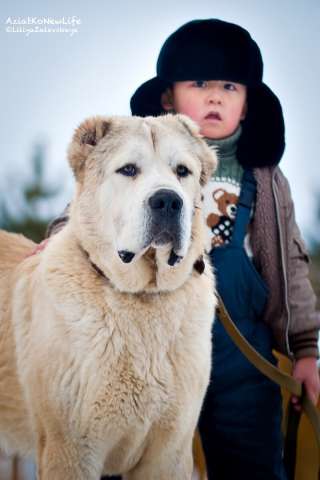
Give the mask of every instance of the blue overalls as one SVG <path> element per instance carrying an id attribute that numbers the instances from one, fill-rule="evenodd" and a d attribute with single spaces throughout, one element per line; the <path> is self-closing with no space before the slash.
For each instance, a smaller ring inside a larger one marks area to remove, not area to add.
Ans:
<path id="1" fill-rule="evenodd" d="M 207 464 L 208 480 L 230 480 L 237 479 L 260 480 L 282 480 L 286 478 L 282 461 L 282 438 L 281 429 L 282 407 L 281 393 L 279 387 L 264 376 L 252 365 L 246 359 L 233 343 L 217 317 L 213 329 L 213 364 L 211 379 L 199 421 L 199 428 Z M 244 250 L 244 241 L 256 192 L 256 184 L 252 171 L 246 170 L 243 175 L 241 189 L 231 243 L 214 248 L 210 253 L 216 276 L 217 288 L 231 317 L 247 340 L 267 359 L 275 365 L 276 361 L 272 353 L 272 336 L 269 327 L 260 320 L 268 295 L 267 287 Z"/>

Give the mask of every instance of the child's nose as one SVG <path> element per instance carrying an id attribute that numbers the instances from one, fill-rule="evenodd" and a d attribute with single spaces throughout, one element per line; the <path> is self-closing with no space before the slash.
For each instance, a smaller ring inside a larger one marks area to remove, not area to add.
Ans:
<path id="1" fill-rule="evenodd" d="M 213 87 L 211 88 L 210 88 L 208 92 L 207 99 L 208 103 L 216 104 L 220 104 L 222 100 L 222 97 L 219 88 Z"/>

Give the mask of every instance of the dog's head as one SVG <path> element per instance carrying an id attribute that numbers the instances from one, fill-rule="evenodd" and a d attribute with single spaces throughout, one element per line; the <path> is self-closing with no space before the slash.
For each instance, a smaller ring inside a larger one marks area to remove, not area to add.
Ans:
<path id="1" fill-rule="evenodd" d="M 77 181 L 77 195 L 73 202 L 71 219 L 81 243 L 95 263 L 108 274 L 117 287 L 129 291 L 139 291 L 155 283 L 160 290 L 159 281 L 154 278 L 154 269 L 178 269 L 178 264 L 184 262 L 192 250 L 191 246 L 201 235 L 201 222 L 199 217 L 201 200 L 201 186 L 207 182 L 216 164 L 216 157 L 199 135 L 197 126 L 187 117 L 180 115 L 167 115 L 159 118 L 121 117 L 96 117 L 84 121 L 76 131 L 69 148 L 69 161 Z M 143 268 L 144 275 L 153 262 L 153 280 L 139 281 L 132 282 L 133 271 Z M 121 281 L 115 280 L 115 271 L 121 271 Z M 127 286 L 123 274 L 128 278 L 131 286 Z"/>

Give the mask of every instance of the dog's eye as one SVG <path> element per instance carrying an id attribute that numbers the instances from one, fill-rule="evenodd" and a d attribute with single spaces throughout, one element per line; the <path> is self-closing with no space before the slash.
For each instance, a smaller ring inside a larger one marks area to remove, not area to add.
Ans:
<path id="1" fill-rule="evenodd" d="M 117 172 L 115 173 L 119 173 L 126 176 L 130 176 L 133 177 L 137 175 L 138 173 L 138 169 L 136 165 L 132 164 L 128 164 L 124 166 L 115 171 Z"/>
<path id="2" fill-rule="evenodd" d="M 181 164 L 177 166 L 176 170 L 176 174 L 180 177 L 185 177 L 192 173 L 191 172 L 187 167 Z"/>

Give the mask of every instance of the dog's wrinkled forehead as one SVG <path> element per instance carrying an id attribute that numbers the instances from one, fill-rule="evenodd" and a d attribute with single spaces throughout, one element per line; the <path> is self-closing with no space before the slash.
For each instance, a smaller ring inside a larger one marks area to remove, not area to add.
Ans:
<path id="1" fill-rule="evenodd" d="M 140 118 L 126 118 L 118 122 L 118 118 L 110 124 L 109 134 L 102 138 L 95 150 L 95 156 L 102 161 L 107 163 L 111 167 L 121 162 L 150 161 L 154 155 L 161 135 L 157 125 L 150 125 L 150 123 Z M 106 166 L 108 171 L 108 165 Z"/>
<path id="2" fill-rule="evenodd" d="M 116 120 L 112 122 L 109 128 L 108 134 L 102 138 L 96 147 L 96 151 L 100 159 L 105 159 L 110 165 L 122 161 L 137 161 L 145 163 L 153 162 L 157 159 L 167 163 L 171 163 L 171 159 L 183 156 L 186 152 L 193 157 L 193 161 L 196 161 L 196 146 L 192 132 L 188 130 L 175 118 L 169 119 L 165 117 L 161 118 L 146 117 L 146 118 L 135 117 L 123 119 L 120 123 Z"/>
<path id="3" fill-rule="evenodd" d="M 172 139 L 173 141 L 172 134 L 175 134 L 175 140 L 189 144 L 194 144 L 195 138 L 199 137 L 198 128 L 193 122 L 186 117 L 179 115 L 173 116 L 172 114 L 160 117 L 145 117 L 142 121 L 142 129 L 151 141 L 154 149 L 156 150 L 159 145 L 160 140 L 162 140 L 166 137 L 171 142 L 171 146 L 173 146 Z"/>
<path id="4" fill-rule="evenodd" d="M 96 146 L 96 152 L 102 154 L 107 154 L 110 159 L 113 154 L 121 155 L 123 152 L 129 155 L 137 153 L 143 154 L 146 150 L 153 154 L 159 146 L 159 142 L 164 140 L 167 135 L 172 136 L 173 128 L 166 128 L 158 121 L 154 123 L 142 118 L 136 117 L 131 118 L 116 118 L 109 124 L 108 134 L 103 137 Z"/>
<path id="5" fill-rule="evenodd" d="M 156 158 L 168 159 L 176 155 L 177 158 L 185 153 L 193 158 L 195 162 L 201 164 L 201 184 L 205 183 L 216 162 L 216 159 L 200 137 L 198 127 L 187 117 L 180 115 L 167 115 L 160 117 L 95 117 L 85 120 L 76 130 L 68 151 L 69 162 L 78 181 L 82 183 L 86 172 L 95 170 L 99 177 L 110 168 L 115 159 L 118 161 L 132 159 L 140 157 L 148 161 L 151 157 Z"/>
<path id="6" fill-rule="evenodd" d="M 157 140 L 158 137 L 156 133 L 156 128 L 146 121 L 143 121 L 142 124 L 142 130 L 145 134 L 146 138 L 149 139 L 154 150 L 156 150 Z"/>
<path id="7" fill-rule="evenodd" d="M 175 146 L 173 140 L 189 146 L 194 144 L 195 134 L 197 134 L 197 126 L 191 127 L 180 120 L 178 116 L 167 115 L 162 117 L 147 117 L 143 118 L 137 117 L 121 118 L 117 118 L 109 125 L 109 134 L 104 137 L 101 143 L 106 144 L 111 144 L 118 149 L 125 146 L 126 143 L 141 145 L 141 142 L 146 143 L 154 151 L 158 150 L 160 145 L 165 144 L 167 139 L 171 143 L 171 147 Z"/>

